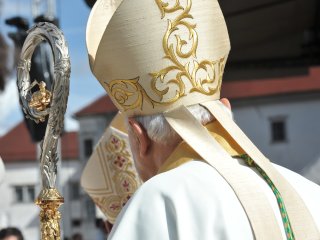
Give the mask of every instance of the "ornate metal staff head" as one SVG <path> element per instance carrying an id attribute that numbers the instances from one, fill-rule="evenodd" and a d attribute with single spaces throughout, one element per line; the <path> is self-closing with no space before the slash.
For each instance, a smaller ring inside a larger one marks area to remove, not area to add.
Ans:
<path id="1" fill-rule="evenodd" d="M 48 122 L 44 138 L 41 143 L 40 167 L 42 184 L 42 189 L 35 203 L 41 207 L 40 217 L 41 227 L 41 239 L 60 239 L 60 230 L 59 221 L 61 217 L 58 208 L 64 202 L 63 198 L 55 187 L 57 172 L 57 163 L 60 157 L 57 151 L 58 140 L 63 129 L 64 119 L 69 91 L 70 62 L 67 45 L 62 32 L 54 25 L 48 23 L 38 23 L 28 31 L 28 35 L 23 46 L 18 67 L 18 88 L 23 110 L 27 117 L 38 123 L 44 121 L 48 116 Z M 50 45 L 52 50 L 54 62 L 54 80 L 51 90 L 46 89 L 46 85 L 44 82 L 30 81 L 31 58 L 35 48 L 43 41 L 47 41 Z"/>

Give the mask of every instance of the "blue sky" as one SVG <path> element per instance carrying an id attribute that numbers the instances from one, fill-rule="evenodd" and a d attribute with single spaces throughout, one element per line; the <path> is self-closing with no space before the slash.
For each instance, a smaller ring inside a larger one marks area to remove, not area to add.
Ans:
<path id="1" fill-rule="evenodd" d="M 60 20 L 60 27 L 64 33 L 68 43 L 71 62 L 70 92 L 66 118 L 66 130 L 76 130 L 78 127 L 76 121 L 72 119 L 72 115 L 89 103 L 104 94 L 104 90 L 90 72 L 85 43 L 85 29 L 90 10 L 83 0 L 57 0 L 57 15 Z M 15 85 L 15 76 L 11 76 L 8 82 L 6 91 L 0 94 L 0 136 L 4 134 L 22 120 L 22 115 L 19 108 L 18 101 L 18 96 Z M 31 6 L 32 0 L 2 0 L 2 5 L 0 23 L 1 32 L 4 33 L 14 30 L 4 25 L 4 19 L 11 16 L 20 15 L 31 19 L 32 15 Z"/>

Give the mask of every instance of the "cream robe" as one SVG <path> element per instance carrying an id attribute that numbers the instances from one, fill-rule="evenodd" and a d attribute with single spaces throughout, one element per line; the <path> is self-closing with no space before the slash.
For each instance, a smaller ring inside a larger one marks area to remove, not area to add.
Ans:
<path id="1" fill-rule="evenodd" d="M 198 161 L 192 161 L 184 164 L 167 172 L 159 174 L 143 184 L 128 203 L 119 216 L 115 225 L 108 239 L 113 240 L 189 240 L 249 240 L 253 239 L 253 234 L 246 215 L 241 205 L 232 189 L 216 170 L 204 162 Z M 307 206 L 310 210 L 319 229 L 320 227 L 320 187 L 297 174 L 277 165 L 276 167 L 279 171 L 294 187 L 301 196 Z M 234 159 L 245 168 L 248 174 L 263 190 L 268 198 L 276 216 L 278 223 L 281 227 L 283 239 L 286 239 L 279 210 L 275 196 L 268 185 L 258 174 L 255 170 L 246 166 L 242 160 Z"/>

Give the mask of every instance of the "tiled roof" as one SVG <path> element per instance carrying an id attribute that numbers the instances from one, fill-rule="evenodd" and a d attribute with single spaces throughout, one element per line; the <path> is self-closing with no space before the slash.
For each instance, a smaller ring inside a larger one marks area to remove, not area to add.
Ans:
<path id="1" fill-rule="evenodd" d="M 75 112 L 75 117 L 81 117 L 91 115 L 95 115 L 109 113 L 116 112 L 118 111 L 116 107 L 111 100 L 107 95 L 104 95 L 88 105 L 76 113 Z"/>
<path id="2" fill-rule="evenodd" d="M 13 162 L 30 161 L 36 161 L 36 145 L 32 142 L 24 122 L 21 122 L 16 126 L 4 136 L 0 138 L 0 154 L 2 158 L 5 163 Z M 61 142 L 62 155 L 62 159 L 65 160 L 78 159 L 79 155 L 78 144 L 78 137 L 77 132 L 67 132 L 63 134 Z"/>
<path id="3" fill-rule="evenodd" d="M 314 67 L 310 69 L 308 75 L 267 79 L 251 80 L 241 81 L 227 82 L 223 84 L 221 96 L 226 97 L 232 99 L 239 99 L 255 97 L 260 97 L 287 94 L 300 93 L 320 91 L 320 67 Z"/>

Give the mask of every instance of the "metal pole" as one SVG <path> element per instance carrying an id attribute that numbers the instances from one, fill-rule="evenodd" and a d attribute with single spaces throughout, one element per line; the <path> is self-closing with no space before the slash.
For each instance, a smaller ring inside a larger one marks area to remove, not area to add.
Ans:
<path id="1" fill-rule="evenodd" d="M 33 0 L 32 3 L 32 12 L 33 18 L 35 18 L 39 16 L 40 14 L 40 10 L 41 0 Z"/>
<path id="2" fill-rule="evenodd" d="M 47 11 L 46 16 L 50 19 L 54 19 L 56 16 L 56 1 L 54 0 L 47 0 Z"/>

